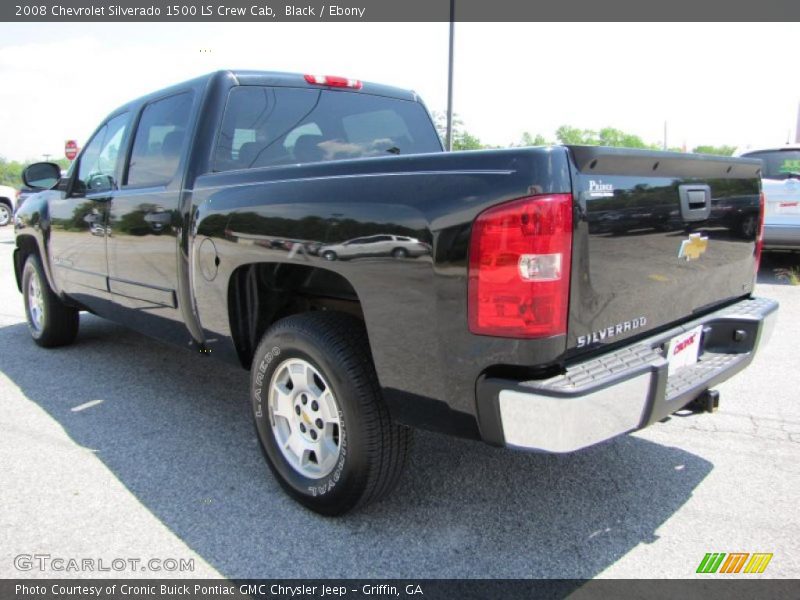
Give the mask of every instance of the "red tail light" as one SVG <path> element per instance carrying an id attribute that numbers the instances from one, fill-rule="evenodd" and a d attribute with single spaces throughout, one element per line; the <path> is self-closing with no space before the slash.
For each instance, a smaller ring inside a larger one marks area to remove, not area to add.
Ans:
<path id="1" fill-rule="evenodd" d="M 763 190 L 760 194 L 760 202 L 758 227 L 754 253 L 755 257 L 755 276 L 757 276 L 763 249 L 764 227 L 766 204 L 766 200 Z"/>
<path id="2" fill-rule="evenodd" d="M 470 246 L 468 308 L 469 329 L 472 333 L 502 337 L 525 338 L 549 337 L 566 333 L 569 292 L 572 234 L 572 197 L 569 193 L 521 198 L 489 209 L 479 215 L 474 223 Z"/>
<path id="3" fill-rule="evenodd" d="M 305 74 L 304 79 L 310 84 L 319 85 L 323 85 L 331 87 L 343 87 L 355 89 L 362 89 L 362 82 L 358 80 L 335 76 Z"/>

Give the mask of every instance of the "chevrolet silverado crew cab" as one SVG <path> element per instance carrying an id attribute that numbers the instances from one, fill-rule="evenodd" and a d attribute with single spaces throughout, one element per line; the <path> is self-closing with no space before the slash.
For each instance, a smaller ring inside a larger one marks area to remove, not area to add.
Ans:
<path id="1" fill-rule="evenodd" d="M 439 431 L 508 448 L 568 453 L 653 424 L 701 397 L 713 405 L 713 386 L 747 366 L 770 331 L 778 305 L 752 295 L 761 247 L 763 211 L 758 160 L 592 147 L 543 147 L 447 153 L 423 104 L 413 92 L 338 77 L 222 71 L 162 90 L 122 106 L 101 122 L 64 178 L 54 164 L 36 163 L 25 170 L 25 184 L 40 190 L 16 214 L 14 266 L 33 340 L 46 348 L 75 342 L 81 310 L 91 312 L 150 335 L 250 369 L 252 415 L 266 461 L 285 490 L 305 506 L 324 514 L 340 514 L 387 494 L 397 482 L 407 458 L 413 427 Z M 755 209 L 759 226 L 747 228 L 718 216 L 728 206 Z"/>

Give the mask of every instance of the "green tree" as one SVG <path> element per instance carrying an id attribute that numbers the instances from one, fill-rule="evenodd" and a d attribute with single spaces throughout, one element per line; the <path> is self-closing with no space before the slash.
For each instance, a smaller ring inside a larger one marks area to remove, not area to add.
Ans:
<path id="1" fill-rule="evenodd" d="M 22 169 L 24 168 L 23 164 L 17 161 L 9 161 L 4 158 L 0 157 L 0 185 L 19 187 L 22 185 L 21 176 Z"/>
<path id="2" fill-rule="evenodd" d="M 482 143 L 478 137 L 468 132 L 465 127 L 463 121 L 458 114 L 454 113 L 452 126 L 453 146 L 453 151 L 464 150 L 474 150 L 492 147 Z M 432 115 L 435 126 L 443 145 L 445 144 L 447 123 L 446 114 L 439 111 L 433 111 Z"/>
<path id="3" fill-rule="evenodd" d="M 556 131 L 556 137 L 561 144 L 570 145 L 599 145 L 599 139 L 596 131 L 581 129 L 567 125 L 561 125 Z"/>
<path id="4" fill-rule="evenodd" d="M 460 150 L 476 150 L 490 147 L 482 143 L 479 138 L 471 134 L 465 130 L 460 131 L 454 131 L 453 136 L 453 150 L 457 151 Z"/>
<path id="5" fill-rule="evenodd" d="M 639 136 L 621 131 L 621 130 L 609 127 L 606 127 L 600 130 L 598 139 L 600 145 L 606 146 L 631 148 L 654 149 L 659 149 L 658 145 L 645 143 Z"/>
<path id="6" fill-rule="evenodd" d="M 693 153 L 726 156 L 732 156 L 735 150 L 735 146 L 721 145 L 723 146 L 701 145 L 696 147 L 692 151 Z"/>
<path id="7" fill-rule="evenodd" d="M 519 145 L 524 147 L 529 146 L 538 146 L 551 145 L 551 142 L 548 142 L 544 136 L 538 133 L 535 136 L 525 130 L 522 135 Z"/>

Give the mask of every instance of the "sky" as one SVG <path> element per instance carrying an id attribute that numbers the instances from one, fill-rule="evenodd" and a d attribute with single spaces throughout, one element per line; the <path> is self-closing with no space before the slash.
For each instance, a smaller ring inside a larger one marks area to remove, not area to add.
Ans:
<path id="1" fill-rule="evenodd" d="M 652 23 L 457 23 L 455 37 L 454 109 L 470 132 L 486 143 L 502 146 L 518 143 L 524 131 L 554 139 L 555 129 L 564 124 L 592 130 L 610 126 L 635 134 L 652 143 L 662 143 L 666 121 L 669 146 L 730 145 L 745 147 L 782 144 L 795 135 L 800 89 L 795 57 L 800 33 L 797 23 L 692 24 Z M 61 157 L 67 138 L 83 144 L 103 118 L 120 104 L 157 89 L 222 67 L 339 75 L 414 89 L 432 110 L 445 111 L 447 100 L 448 23 L 273 23 L 144 23 L 0 24 L 0 157 L 21 160 Z"/>

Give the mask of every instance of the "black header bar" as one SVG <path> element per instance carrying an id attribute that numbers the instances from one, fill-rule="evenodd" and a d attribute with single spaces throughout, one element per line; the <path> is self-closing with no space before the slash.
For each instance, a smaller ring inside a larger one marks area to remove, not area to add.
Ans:
<path id="1" fill-rule="evenodd" d="M 733 598 L 757 598 L 761 600 L 796 598 L 800 589 L 797 580 L 762 580 L 743 575 L 741 580 L 724 579 L 710 575 L 705 579 L 685 580 L 493 580 L 483 579 L 461 580 L 448 579 L 428 580 L 400 579 L 374 580 L 288 580 L 136 579 L 0 579 L 0 599 L 5 600 L 318 600 L 403 600 L 517 600 L 555 600 L 568 597 L 580 600 L 619 598 L 679 598 L 683 600 L 729 600 Z"/>
<path id="2" fill-rule="evenodd" d="M 284 21 L 304 22 L 445 22 L 450 20 L 450 0 L 440 0 L 202 0 L 11 0 L 0 4 L 0 21 L 15 22 L 276 22 Z M 800 21 L 800 3 L 795 0 L 761 0 L 757 2 L 735 2 L 728 0 L 573 0 L 567 2 L 551 0 L 455 0 L 455 20 L 463 22 L 593 22 L 676 21 L 693 22 Z M 603 37 L 602 25 L 598 25 L 597 41 L 601 42 Z M 676 42 L 685 42 L 676 24 Z M 579 40 L 589 45 L 593 40 Z"/>

